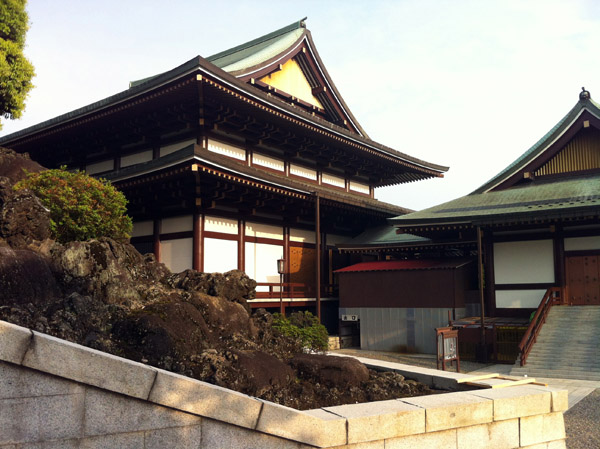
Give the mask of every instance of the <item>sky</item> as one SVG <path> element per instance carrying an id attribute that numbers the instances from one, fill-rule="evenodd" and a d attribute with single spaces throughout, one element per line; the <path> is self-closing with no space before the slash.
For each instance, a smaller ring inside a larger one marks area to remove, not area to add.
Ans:
<path id="1" fill-rule="evenodd" d="M 1 137 L 127 89 L 128 82 L 169 70 L 198 55 L 206 57 L 263 35 L 308 16 L 306 23 L 324 64 L 354 116 L 373 140 L 415 157 L 450 168 L 445 177 L 376 189 L 377 199 L 416 210 L 420 210 L 468 194 L 516 159 L 556 124 L 577 102 L 582 86 L 600 102 L 600 59 L 597 55 L 600 38 L 600 3 L 596 0 L 491 1 L 443 0 L 325 0 L 313 1 L 225 0 L 218 1 L 157 0 L 29 0 L 27 8 L 30 20 L 25 53 L 36 68 L 36 77 L 21 120 L 3 121 Z"/>

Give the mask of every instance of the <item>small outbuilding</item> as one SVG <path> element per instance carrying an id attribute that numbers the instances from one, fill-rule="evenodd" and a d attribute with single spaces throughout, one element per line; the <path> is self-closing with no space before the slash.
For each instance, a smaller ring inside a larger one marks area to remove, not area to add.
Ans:
<path id="1" fill-rule="evenodd" d="M 436 353 L 433 329 L 447 325 L 449 317 L 455 319 L 465 317 L 471 296 L 476 299 L 477 279 L 475 263 L 468 259 L 428 259 L 426 260 L 397 260 L 366 262 L 356 264 L 336 271 L 339 278 L 340 298 L 340 317 L 343 321 L 354 321 L 359 323 L 361 348 L 372 350 Z"/>

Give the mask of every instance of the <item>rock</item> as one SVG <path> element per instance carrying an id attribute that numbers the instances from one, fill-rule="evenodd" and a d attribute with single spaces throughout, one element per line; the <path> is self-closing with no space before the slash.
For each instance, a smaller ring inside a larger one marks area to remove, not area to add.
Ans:
<path id="1" fill-rule="evenodd" d="M 322 384 L 328 387 L 335 387 L 339 389 L 347 389 L 353 387 L 357 387 L 369 379 L 369 372 L 365 365 L 355 359 L 347 357 L 338 357 L 315 354 L 297 354 L 291 361 L 291 365 L 297 370 L 299 377 L 314 383 Z"/>
<path id="2" fill-rule="evenodd" d="M 19 154 L 12 150 L 0 146 L 0 177 L 5 177 L 9 179 L 12 184 L 26 178 L 27 172 L 36 173 L 46 170 L 44 167 L 30 159 L 28 154 Z"/>
<path id="3" fill-rule="evenodd" d="M 135 287 L 131 272 L 123 266 L 112 251 L 115 242 L 108 239 L 94 240 L 86 242 L 70 242 L 64 245 L 57 245 L 52 252 L 52 258 L 55 271 L 67 289 L 85 295 L 89 295 L 108 304 L 126 304 L 132 306 L 141 306 L 141 297 Z"/>
<path id="4" fill-rule="evenodd" d="M 166 279 L 166 283 L 170 286 L 188 291 L 194 291 L 213 296 L 217 296 L 225 298 L 230 301 L 237 302 L 243 305 L 249 311 L 246 300 L 255 298 L 256 281 L 248 277 L 245 272 L 238 270 L 234 270 L 224 273 L 203 273 L 192 270 L 185 270 L 183 272 L 171 275 Z"/>
<path id="5" fill-rule="evenodd" d="M 0 210 L 0 236 L 6 240 L 12 248 L 24 248 L 36 241 L 40 242 L 50 238 L 50 211 L 44 207 L 39 199 L 32 192 L 24 190 L 4 196 L 5 200 Z"/>
<path id="6" fill-rule="evenodd" d="M 54 276 L 47 259 L 34 252 L 26 250 L 13 249 L 6 245 L 0 245 L 0 305 L 43 304 L 54 300 L 63 294 Z"/>

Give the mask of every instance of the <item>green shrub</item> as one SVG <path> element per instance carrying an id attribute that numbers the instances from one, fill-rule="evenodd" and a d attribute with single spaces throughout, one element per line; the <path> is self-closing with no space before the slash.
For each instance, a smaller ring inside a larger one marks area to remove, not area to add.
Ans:
<path id="1" fill-rule="evenodd" d="M 328 334 L 325 326 L 319 323 L 318 318 L 313 315 L 307 311 L 304 312 L 294 312 L 288 318 L 278 313 L 274 314 L 273 326 L 276 331 L 297 341 L 303 349 L 313 350 L 318 352 L 327 350 L 328 346 Z"/>
<path id="2" fill-rule="evenodd" d="M 26 179 L 21 181 L 14 186 L 16 190 L 29 189 L 39 198 L 44 206 L 50 210 L 51 228 L 53 238 L 63 243 L 71 241 L 83 241 L 100 237 L 108 237 L 116 239 L 128 239 L 132 228 L 131 218 L 126 215 L 126 207 L 127 201 L 124 195 L 113 187 L 108 181 L 91 177 L 80 171 L 70 172 L 62 168 L 49 170 L 38 173 L 29 173 Z"/>

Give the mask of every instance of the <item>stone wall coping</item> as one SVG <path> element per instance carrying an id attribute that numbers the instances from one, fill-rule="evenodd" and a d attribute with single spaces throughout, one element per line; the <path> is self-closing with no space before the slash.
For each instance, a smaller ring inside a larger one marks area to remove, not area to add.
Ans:
<path id="1" fill-rule="evenodd" d="M 566 410 L 566 391 L 540 386 L 517 386 L 500 389 L 482 389 L 361 404 L 352 404 L 305 411 L 301 411 L 245 395 L 237 392 L 102 352 L 5 322 L 0 320 L 0 360 L 135 398 L 151 402 L 189 413 L 317 447 L 332 447 L 438 431 Z M 436 388 L 457 388 L 456 380 L 471 377 L 467 374 L 453 373 L 370 359 L 358 358 L 372 369 L 396 371 L 409 378 L 422 381 Z M 536 403 L 527 407 L 523 403 Z"/>

